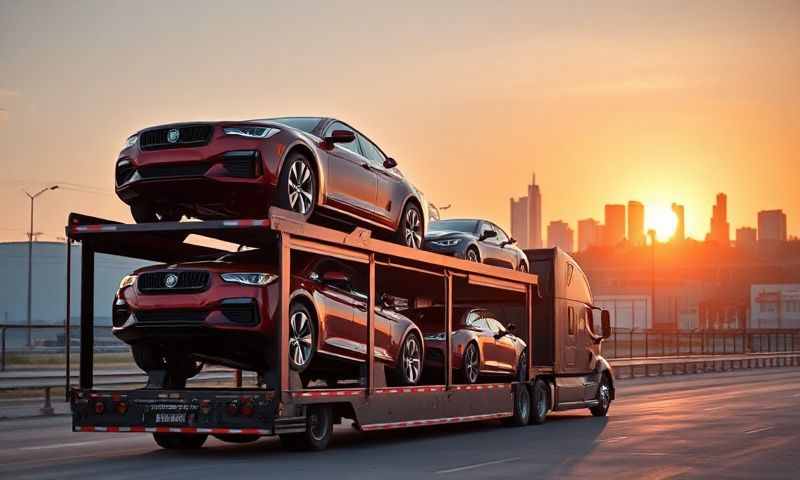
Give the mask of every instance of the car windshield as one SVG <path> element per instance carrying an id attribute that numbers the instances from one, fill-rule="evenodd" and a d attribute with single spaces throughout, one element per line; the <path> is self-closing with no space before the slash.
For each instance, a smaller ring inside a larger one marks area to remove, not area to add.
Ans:
<path id="1" fill-rule="evenodd" d="M 263 121 L 266 121 L 280 123 L 305 132 L 312 133 L 319 123 L 321 119 L 318 117 L 283 117 L 279 118 L 264 119 Z"/>
<path id="2" fill-rule="evenodd" d="M 475 232 L 478 221 L 476 220 L 440 220 L 442 221 L 432 222 L 429 226 L 429 231 L 435 232 L 436 231 L 455 231 L 471 233 Z"/>

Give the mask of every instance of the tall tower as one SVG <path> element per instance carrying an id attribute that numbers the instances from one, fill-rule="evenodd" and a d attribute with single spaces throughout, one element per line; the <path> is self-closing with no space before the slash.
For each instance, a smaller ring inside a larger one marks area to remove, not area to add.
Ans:
<path id="1" fill-rule="evenodd" d="M 730 242 L 730 238 L 729 231 L 730 227 L 727 221 L 727 196 L 723 193 L 718 193 L 716 197 L 716 203 L 713 207 L 710 225 L 710 232 L 707 239 L 721 245 L 728 246 Z"/>
<path id="2" fill-rule="evenodd" d="M 535 172 L 532 176 L 532 183 L 528 187 L 528 205 L 529 211 L 528 220 L 529 224 L 528 243 L 530 248 L 542 248 L 543 244 L 542 237 L 541 195 L 539 187 L 536 183 Z"/>
<path id="3" fill-rule="evenodd" d="M 645 245 L 644 221 L 644 208 L 643 204 L 637 201 L 628 201 L 628 226 L 627 224 L 628 239 L 631 244 L 637 246 Z"/>
<path id="4" fill-rule="evenodd" d="M 671 207 L 672 211 L 675 215 L 677 220 L 675 230 L 673 235 L 672 240 L 678 242 L 685 240 L 685 215 L 684 206 L 676 203 L 672 203 Z"/>
<path id="5" fill-rule="evenodd" d="M 531 248 L 528 237 L 529 233 L 529 218 L 528 197 L 521 197 L 515 201 L 514 197 L 510 199 L 511 232 L 511 236 L 516 239 L 519 247 L 525 249 Z"/>
<path id="6" fill-rule="evenodd" d="M 625 229 L 626 225 L 625 212 L 625 205 L 621 204 L 617 205 L 608 203 L 605 207 L 605 224 L 603 230 L 604 239 L 603 243 L 608 246 L 616 246 L 621 242 L 625 240 Z"/>

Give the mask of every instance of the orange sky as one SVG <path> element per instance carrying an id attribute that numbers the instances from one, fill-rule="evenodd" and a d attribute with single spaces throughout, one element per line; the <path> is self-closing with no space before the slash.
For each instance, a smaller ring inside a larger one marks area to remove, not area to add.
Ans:
<path id="1" fill-rule="evenodd" d="M 800 235 L 800 3 L 699 1 L 563 3 L 505 2 L 487 9 L 487 2 L 419 3 L 377 6 L 372 2 L 277 4 L 262 1 L 208 2 L 204 9 L 191 2 L 130 8 L 127 2 L 0 2 L 0 215 L 0 240 L 22 240 L 27 227 L 28 203 L 21 189 L 37 189 L 49 182 L 78 184 L 83 192 L 64 190 L 46 193 L 37 203 L 37 228 L 48 241 L 62 235 L 67 212 L 74 210 L 129 221 L 126 208 L 113 194 L 113 165 L 124 138 L 141 127 L 172 121 L 251 118 L 295 114 L 340 116 L 365 132 L 398 160 L 403 171 L 437 204 L 454 204 L 447 216 L 480 216 L 509 226 L 508 197 L 523 195 L 533 170 L 542 189 L 544 221 L 602 218 L 603 204 L 635 200 L 667 209 L 673 200 L 686 205 L 687 234 L 700 239 L 706 234 L 715 193 L 728 193 L 730 227 L 755 226 L 757 210 L 784 208 L 790 235 Z"/>

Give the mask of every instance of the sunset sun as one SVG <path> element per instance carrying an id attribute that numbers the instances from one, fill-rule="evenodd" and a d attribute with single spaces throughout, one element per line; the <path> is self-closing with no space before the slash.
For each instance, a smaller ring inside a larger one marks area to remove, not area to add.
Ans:
<path id="1" fill-rule="evenodd" d="M 662 205 L 646 205 L 645 221 L 647 230 L 654 229 L 656 233 L 656 237 L 658 241 L 668 241 L 674 233 L 677 225 L 677 218 L 670 208 Z"/>

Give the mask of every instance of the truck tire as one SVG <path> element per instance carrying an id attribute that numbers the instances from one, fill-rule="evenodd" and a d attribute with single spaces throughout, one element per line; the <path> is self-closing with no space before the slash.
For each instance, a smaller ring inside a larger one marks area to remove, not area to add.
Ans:
<path id="1" fill-rule="evenodd" d="M 530 422 L 537 425 L 545 422 L 547 414 L 549 410 L 549 386 L 545 381 L 540 378 L 534 382 L 532 389 L 532 406 L 530 418 Z"/>
<path id="2" fill-rule="evenodd" d="M 307 428 L 305 432 L 301 433 L 281 434 L 280 440 L 284 448 L 297 451 L 302 450 L 315 451 L 324 450 L 330 441 L 333 431 L 333 412 L 329 406 L 321 405 L 309 406 L 307 417 Z"/>
<path id="3" fill-rule="evenodd" d="M 153 433 L 154 441 L 161 447 L 165 449 L 182 450 L 200 449 L 207 439 L 208 435 L 206 434 L 192 434 L 170 433 Z"/>
<path id="4" fill-rule="evenodd" d="M 515 427 L 528 425 L 530 420 L 531 408 L 531 401 L 530 392 L 527 384 L 522 383 L 515 386 L 514 399 L 514 405 L 513 416 L 505 419 L 504 422 L 507 426 L 513 426 Z"/>
<path id="5" fill-rule="evenodd" d="M 596 417 L 602 417 L 606 416 L 610 406 L 611 400 L 610 396 L 611 394 L 611 387 L 608 375 L 604 373 L 602 376 L 601 382 L 598 390 L 596 399 L 599 403 L 595 406 L 589 408 L 592 415 Z"/>

